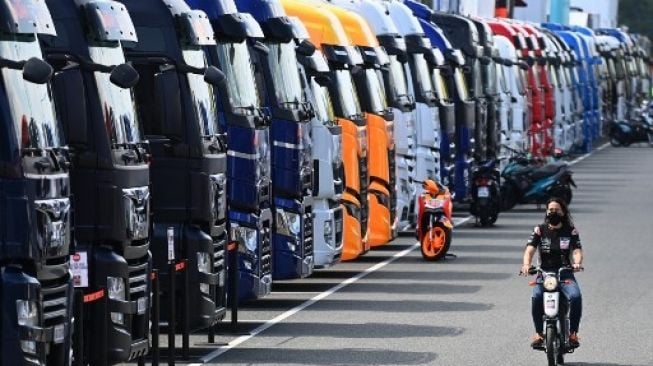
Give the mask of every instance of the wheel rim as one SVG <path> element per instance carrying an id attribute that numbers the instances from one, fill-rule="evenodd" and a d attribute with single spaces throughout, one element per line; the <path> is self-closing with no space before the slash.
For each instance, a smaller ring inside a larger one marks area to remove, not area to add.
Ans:
<path id="1" fill-rule="evenodd" d="M 434 227 L 423 237 L 421 243 L 424 254 L 430 257 L 434 257 L 440 254 L 445 249 L 446 239 L 446 233 L 444 229 L 440 227 Z"/>

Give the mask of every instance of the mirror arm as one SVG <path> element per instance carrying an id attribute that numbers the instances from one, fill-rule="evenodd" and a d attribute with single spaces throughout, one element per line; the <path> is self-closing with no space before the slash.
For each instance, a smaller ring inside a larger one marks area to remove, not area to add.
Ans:
<path id="1" fill-rule="evenodd" d="M 15 61 L 3 58 L 0 57 L 0 68 L 7 68 L 17 70 L 21 70 L 24 66 L 26 62 L 27 61 Z"/>

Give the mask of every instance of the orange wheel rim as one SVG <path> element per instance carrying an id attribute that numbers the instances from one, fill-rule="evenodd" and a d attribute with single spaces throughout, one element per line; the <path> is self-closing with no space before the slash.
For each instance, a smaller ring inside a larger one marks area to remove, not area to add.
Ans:
<path id="1" fill-rule="evenodd" d="M 434 227 L 422 238 L 422 242 L 421 244 L 424 252 L 427 256 L 432 257 L 439 255 L 445 248 L 446 238 L 446 233 L 443 228 L 439 227 Z"/>

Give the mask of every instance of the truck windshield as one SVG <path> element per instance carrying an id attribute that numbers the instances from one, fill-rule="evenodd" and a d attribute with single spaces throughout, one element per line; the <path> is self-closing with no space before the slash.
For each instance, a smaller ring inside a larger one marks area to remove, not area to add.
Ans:
<path id="1" fill-rule="evenodd" d="M 517 66 L 513 66 L 515 71 L 516 69 L 518 76 L 516 79 L 517 86 L 518 90 L 521 95 L 525 95 L 526 93 L 527 77 L 527 71 L 523 70 Z"/>
<path id="2" fill-rule="evenodd" d="M 396 55 L 389 55 L 390 63 L 389 62 L 390 83 L 392 86 L 394 94 L 396 98 L 403 97 L 408 95 L 407 81 L 405 75 L 403 65 L 398 60 Z"/>
<path id="3" fill-rule="evenodd" d="M 431 74 L 434 87 L 438 98 L 442 101 L 449 101 L 450 99 L 446 84 L 443 78 L 439 69 L 434 68 Z"/>
<path id="4" fill-rule="evenodd" d="M 133 95 L 131 89 L 123 89 L 117 86 L 110 81 L 110 74 L 102 72 L 94 72 L 96 83 L 105 121 L 104 120 L 107 131 L 113 144 L 135 143 L 141 141 L 138 119 L 137 119 Z M 96 63 L 107 66 L 125 63 L 124 54 L 118 42 L 111 46 L 103 46 L 101 47 L 89 46 L 89 53 L 92 60 Z"/>
<path id="5" fill-rule="evenodd" d="M 225 73 L 226 79 L 228 80 L 229 100 L 231 106 L 236 108 L 241 107 L 258 107 L 260 106 L 254 79 L 254 75 L 249 52 L 244 41 L 240 43 L 218 43 L 217 48 L 217 54 L 221 70 Z"/>
<path id="6" fill-rule="evenodd" d="M 327 88 L 320 85 L 312 77 L 311 82 L 311 88 L 313 92 L 315 100 L 315 110 L 317 119 L 324 124 L 329 124 L 335 121 L 335 116 L 332 103 L 330 98 L 328 92 Z"/>
<path id="7" fill-rule="evenodd" d="M 418 90 L 416 91 L 425 96 L 433 92 L 432 82 L 429 76 L 428 68 L 426 60 L 423 54 L 413 54 L 413 64 L 415 67 L 415 74 L 418 86 Z"/>
<path id="8" fill-rule="evenodd" d="M 482 69 L 482 73 L 483 81 L 485 85 L 486 89 L 486 93 L 492 95 L 497 93 L 497 83 L 496 85 L 497 80 L 496 67 L 494 62 L 490 61 L 487 65 L 483 65 Z"/>
<path id="9" fill-rule="evenodd" d="M 51 148 L 61 146 L 61 139 L 51 97 L 51 92 L 47 84 L 35 84 L 24 80 L 22 71 L 8 68 L 2 68 L 2 82 L 7 97 L 16 136 L 21 148 Z M 33 37 L 26 41 L 5 38 L 0 40 L 0 57 L 14 61 L 25 61 L 33 57 L 41 59 L 42 56 L 39 45 Z"/>
<path id="10" fill-rule="evenodd" d="M 205 82 L 203 75 L 191 73 L 186 74 L 188 80 L 193 104 L 193 109 L 197 118 L 202 136 L 212 136 L 219 133 L 216 106 L 216 98 L 212 86 Z M 198 68 L 204 69 L 207 65 L 203 51 L 198 48 L 196 49 L 184 49 L 182 52 L 184 60 L 188 65 Z"/>
<path id="11" fill-rule="evenodd" d="M 508 93 L 509 89 L 507 84 L 506 79 L 505 67 L 499 63 L 495 63 L 496 73 L 498 80 L 498 84 L 500 92 L 504 93 Z"/>
<path id="12" fill-rule="evenodd" d="M 304 101 L 295 51 L 295 46 L 293 42 L 285 43 L 275 43 L 271 42 L 267 44 L 269 51 L 267 60 L 271 70 L 277 102 L 280 104 L 287 103 L 299 103 Z"/>
<path id="13" fill-rule="evenodd" d="M 351 74 L 349 70 L 344 70 L 340 69 L 335 71 L 336 79 L 339 91 L 338 95 L 342 109 L 343 118 L 362 114 L 360 104 L 358 97 L 357 91 L 353 82 Z"/>
<path id="14" fill-rule="evenodd" d="M 457 92 L 461 101 L 465 101 L 469 99 L 468 87 L 467 82 L 465 76 L 460 68 L 456 68 L 454 72 L 454 80 Z"/>
<path id="15" fill-rule="evenodd" d="M 369 92 L 370 102 L 371 107 L 373 112 L 379 113 L 384 111 L 388 108 L 386 95 L 385 90 L 380 80 L 380 76 L 375 69 L 369 69 L 368 67 L 365 71 L 366 86 Z"/>
<path id="16" fill-rule="evenodd" d="M 473 84 L 473 90 L 472 90 L 475 97 L 482 97 L 483 95 L 481 70 L 480 61 L 476 58 L 473 65 L 473 71 L 471 75 Z"/>

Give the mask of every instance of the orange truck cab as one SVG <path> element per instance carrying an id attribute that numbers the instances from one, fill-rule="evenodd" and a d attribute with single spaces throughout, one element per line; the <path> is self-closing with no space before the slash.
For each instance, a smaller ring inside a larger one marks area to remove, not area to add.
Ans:
<path id="1" fill-rule="evenodd" d="M 300 18 L 308 31 L 311 42 L 323 52 L 329 64 L 331 81 L 328 87 L 337 120 L 342 129 L 342 154 L 345 172 L 345 188 L 341 201 L 345 207 L 342 257 L 343 261 L 355 259 L 369 250 L 366 237 L 368 221 L 368 208 L 367 199 L 369 182 L 367 165 L 368 147 L 367 126 L 362 112 L 351 71 L 357 69 L 362 65 L 362 58 L 358 50 L 351 46 L 339 20 L 320 3 L 310 1 L 290 0 L 282 0 L 281 2 L 288 16 Z"/>
<path id="2" fill-rule="evenodd" d="M 386 245 L 397 235 L 396 201 L 396 185 L 395 148 L 393 135 L 394 129 L 394 115 L 387 102 L 382 72 L 382 68 L 388 67 L 390 61 L 386 52 L 380 46 L 378 40 L 365 19 L 356 13 L 330 4 L 325 4 L 340 21 L 350 41 L 361 53 L 363 60 L 362 68 L 353 75 L 355 81 L 361 106 L 364 113 L 368 131 L 368 162 L 369 184 L 368 192 L 369 212 L 370 217 L 367 234 L 367 241 L 371 247 Z"/>

